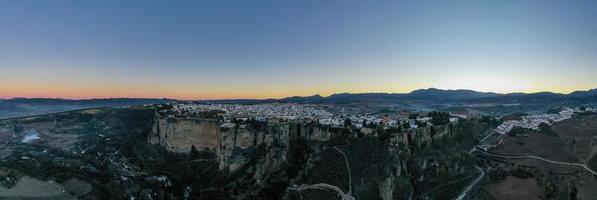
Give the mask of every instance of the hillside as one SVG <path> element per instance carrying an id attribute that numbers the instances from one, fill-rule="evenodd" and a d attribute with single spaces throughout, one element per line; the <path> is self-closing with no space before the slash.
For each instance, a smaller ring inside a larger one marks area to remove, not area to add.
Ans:
<path id="1" fill-rule="evenodd" d="M 37 115 L 54 113 L 88 108 L 105 107 L 112 107 L 131 106 L 161 103 L 172 101 L 168 99 L 153 99 L 131 98 L 119 98 L 97 99 L 74 100 L 68 99 L 38 98 L 15 98 L 9 99 L 0 100 L 0 119 Z"/>

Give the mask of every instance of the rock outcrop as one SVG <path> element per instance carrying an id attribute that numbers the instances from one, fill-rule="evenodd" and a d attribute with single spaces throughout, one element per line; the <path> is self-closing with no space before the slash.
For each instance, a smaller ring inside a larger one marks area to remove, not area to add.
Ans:
<path id="1" fill-rule="evenodd" d="M 153 125 L 153 130 L 148 139 L 149 143 L 154 144 L 160 144 L 170 151 L 182 153 L 186 153 L 190 152 L 193 146 L 200 150 L 208 150 L 213 151 L 217 150 L 220 134 L 220 130 L 217 121 L 208 119 L 186 118 L 158 118 Z"/>
<path id="2" fill-rule="evenodd" d="M 430 147 L 437 146 L 462 134 L 453 124 L 423 127 L 416 129 L 404 129 L 388 130 L 372 129 L 365 131 L 356 128 L 324 126 L 316 123 L 302 122 L 273 122 L 269 123 L 253 121 L 248 122 L 220 124 L 216 121 L 207 119 L 185 119 L 161 118 L 156 121 L 152 134 L 148 138 L 150 143 L 163 145 L 169 152 L 188 153 L 193 146 L 199 151 L 206 150 L 215 154 L 219 171 L 234 182 L 227 185 L 223 191 L 229 193 L 237 200 L 260 195 L 260 191 L 276 190 L 275 194 L 284 194 L 288 196 L 275 196 L 274 199 L 294 199 L 294 193 L 285 193 L 280 191 L 294 184 L 313 183 L 325 183 L 334 185 L 348 193 L 344 157 L 331 149 L 339 147 L 343 148 L 348 157 L 352 172 L 354 195 L 357 199 L 405 199 L 420 195 L 427 190 L 418 186 L 428 182 L 462 176 L 462 167 L 449 165 L 451 163 L 468 162 L 466 158 L 460 155 L 437 157 L 433 159 L 423 159 L 431 156 L 426 154 L 439 155 L 441 150 L 429 151 Z M 324 197 L 317 193 L 314 198 Z"/>

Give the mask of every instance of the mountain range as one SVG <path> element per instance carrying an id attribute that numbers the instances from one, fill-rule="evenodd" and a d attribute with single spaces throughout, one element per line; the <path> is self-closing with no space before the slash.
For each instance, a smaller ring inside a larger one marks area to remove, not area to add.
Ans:
<path id="1" fill-rule="evenodd" d="M 315 104 L 319 103 L 340 104 L 363 103 L 380 103 L 416 105 L 427 105 L 446 104 L 450 105 L 467 104 L 484 104 L 488 103 L 501 104 L 514 104 L 537 105 L 552 107 L 556 106 L 586 104 L 597 104 L 597 89 L 593 89 L 585 91 L 577 91 L 567 94 L 549 92 L 527 93 L 512 93 L 504 94 L 489 92 L 482 92 L 471 90 L 447 90 L 432 88 L 415 90 L 408 93 L 341 93 L 328 96 L 315 95 L 311 96 L 296 96 L 278 99 L 236 99 L 214 100 L 200 100 L 194 102 L 205 103 L 240 103 L 244 104 L 267 103 L 310 103 Z M 134 98 L 115 98 L 78 100 L 64 99 L 38 98 L 14 98 L 10 99 L 0 99 L 0 119 L 5 118 L 44 114 L 80 109 L 98 107 L 107 107 L 130 106 L 148 104 L 154 104 L 170 102 L 183 101 L 184 100 L 164 99 Z"/>
<path id="2" fill-rule="evenodd" d="M 277 102 L 300 103 L 346 103 L 369 102 L 378 102 L 382 103 L 401 102 L 440 103 L 451 103 L 455 102 L 472 103 L 521 103 L 551 101 L 597 101 L 597 88 L 585 91 L 577 91 L 567 94 L 548 92 L 526 93 L 508 93 L 504 94 L 491 92 L 482 92 L 464 89 L 452 90 L 448 90 L 433 88 L 420 89 L 407 93 L 339 93 L 328 96 L 315 95 L 311 96 L 295 96 L 277 99 L 232 99 L 210 100 L 199 100 L 196 102 L 211 103 L 270 103 Z M 66 99 L 38 98 L 14 98 L 10 99 L 0 99 L 0 103 L 6 104 L 24 104 L 47 105 L 65 105 L 87 107 L 112 106 L 125 106 L 168 102 L 180 100 L 168 99 L 134 98 L 116 98 L 76 100 Z"/>
<path id="3" fill-rule="evenodd" d="M 278 99 L 237 99 L 215 100 L 206 100 L 200 102 L 217 103 L 254 103 L 277 102 L 304 103 L 341 103 L 372 102 L 389 103 L 393 102 L 397 103 L 402 102 L 437 103 L 454 103 L 458 102 L 467 103 L 535 103 L 559 101 L 578 101 L 582 102 L 587 101 L 597 101 L 597 89 L 593 89 L 585 91 L 576 91 L 569 94 L 565 94 L 549 92 L 525 93 L 511 93 L 503 94 L 491 92 L 482 92 L 471 90 L 460 89 L 456 90 L 446 90 L 434 88 L 423 89 L 415 90 L 409 93 L 341 93 L 335 94 L 325 97 L 320 95 L 306 96 L 296 96 Z"/>

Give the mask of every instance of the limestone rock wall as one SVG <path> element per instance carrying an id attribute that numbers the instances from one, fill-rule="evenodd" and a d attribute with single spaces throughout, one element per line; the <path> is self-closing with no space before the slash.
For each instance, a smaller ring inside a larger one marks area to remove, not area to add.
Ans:
<path id="1" fill-rule="evenodd" d="M 290 141 L 290 127 L 288 123 L 281 123 L 277 124 L 269 124 L 262 128 L 256 129 L 245 124 L 238 124 L 231 128 L 222 129 L 220 139 L 219 147 L 217 152 L 220 165 L 220 169 L 224 169 L 228 167 L 229 172 L 233 172 L 251 160 L 257 148 L 260 148 L 265 151 L 265 155 L 266 157 L 270 155 L 271 151 L 277 151 L 276 155 L 280 157 L 280 161 L 285 161 L 285 154 Z"/>
<path id="2" fill-rule="evenodd" d="M 419 147 L 424 144 L 430 143 L 432 141 L 451 136 L 453 135 L 453 131 L 451 125 L 444 125 L 442 126 L 428 126 L 416 129 L 410 131 L 414 131 L 410 134 L 413 136 L 414 142 L 417 147 Z"/>
<path id="3" fill-rule="evenodd" d="M 165 147 L 167 150 L 175 152 L 186 153 L 190 151 L 193 145 L 199 150 L 205 149 L 206 150 L 216 151 L 218 147 L 218 143 L 220 134 L 220 130 L 217 121 L 208 119 L 180 118 L 158 118 L 153 126 L 153 130 L 148 139 L 149 143 L 154 144 L 159 144 Z"/>

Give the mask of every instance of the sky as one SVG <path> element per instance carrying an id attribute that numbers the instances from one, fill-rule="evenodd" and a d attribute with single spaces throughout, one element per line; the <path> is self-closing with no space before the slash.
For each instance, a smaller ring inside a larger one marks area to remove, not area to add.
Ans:
<path id="1" fill-rule="evenodd" d="M 158 97 L 185 99 L 274 98 L 290 96 L 325 95 L 344 92 L 408 92 L 419 88 L 468 89 L 505 93 L 550 91 L 564 93 L 597 87 L 597 1 L 537 1 L 515 0 L 483 1 L 394 1 L 307 0 L 297 1 L 221 1 L 124 1 L 9 0 L 0 2 L 0 98 L 23 97 L 73 98 L 78 99 L 116 97 Z"/>

